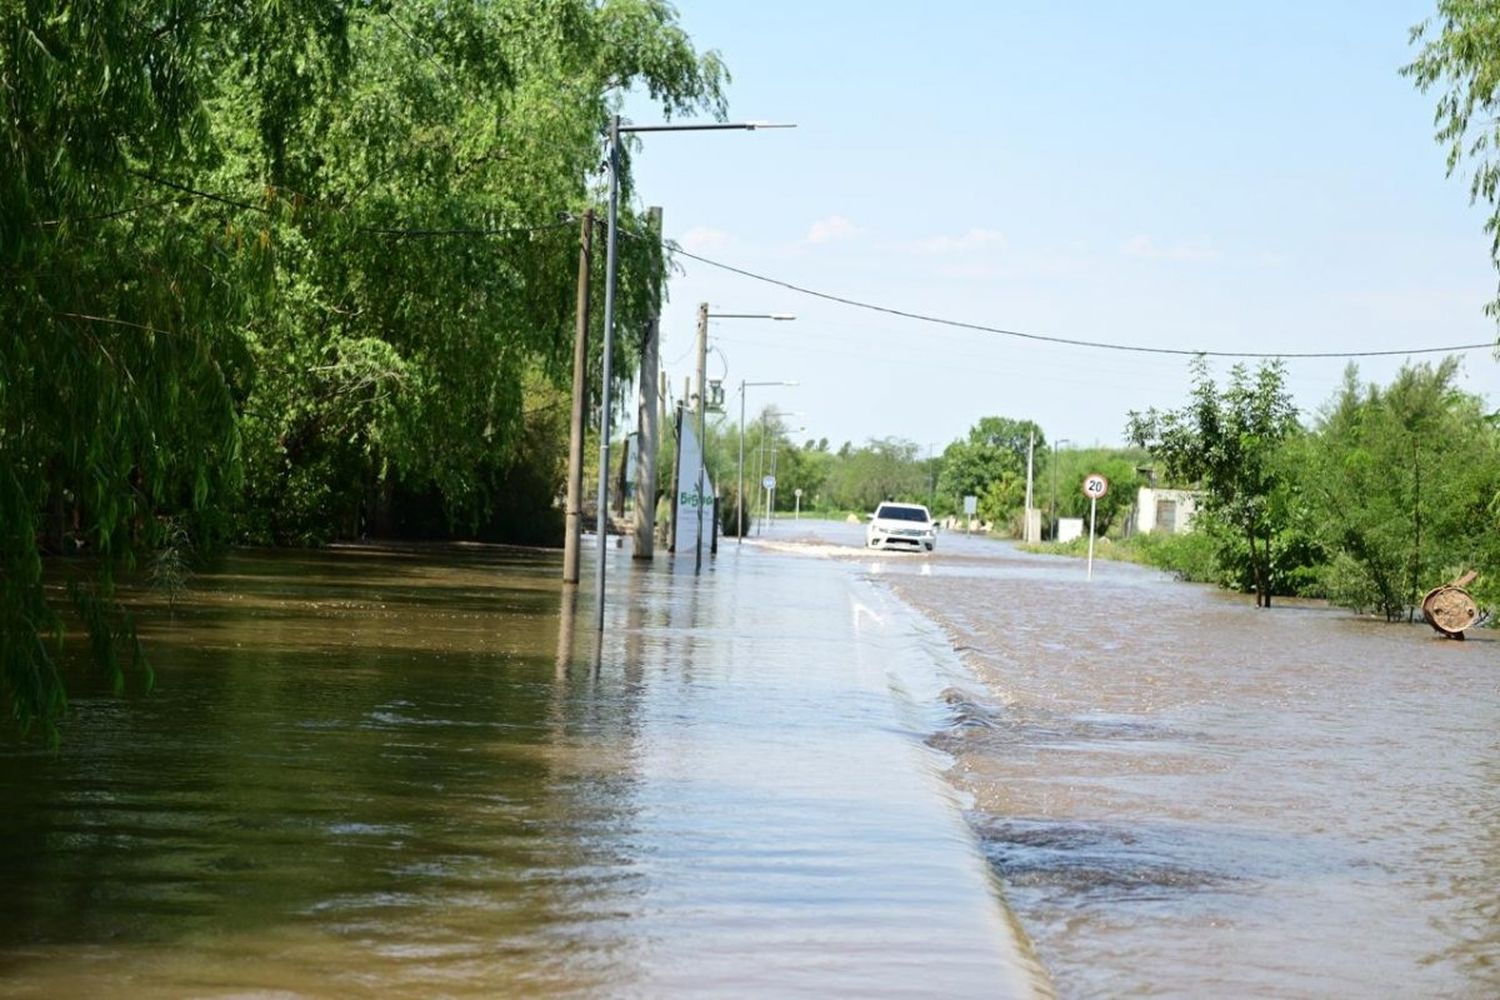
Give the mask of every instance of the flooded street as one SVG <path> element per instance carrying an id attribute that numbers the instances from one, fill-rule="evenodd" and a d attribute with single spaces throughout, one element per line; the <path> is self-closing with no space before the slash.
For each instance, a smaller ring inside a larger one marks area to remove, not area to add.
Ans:
<path id="1" fill-rule="evenodd" d="M 148 618 L 158 690 L 121 699 L 82 687 L 58 751 L 0 746 L 0 996 L 874 996 L 1489 997 L 1500 994 L 1500 650 L 1493 631 L 1459 644 L 1314 605 L 1271 609 L 1131 565 L 1098 563 L 1090 586 L 1078 561 L 1020 554 L 1008 545 L 945 534 L 934 556 L 860 552 L 858 526 L 780 522 L 758 543 L 726 547 L 701 579 L 663 559 L 645 570 L 613 550 L 605 636 L 595 641 L 591 587 L 572 597 L 560 586 L 557 554 L 464 546 L 238 554 L 200 578 L 186 603 Z"/>
<path id="2" fill-rule="evenodd" d="M 560 555 L 476 547 L 239 554 L 200 578 L 174 617 L 153 614 L 147 640 L 158 675 L 155 693 L 121 699 L 81 690 L 57 753 L 10 743 L 0 749 L 0 995 L 9 997 L 882 995 L 1031 996 L 1049 992 L 942 775 L 949 758 L 924 743 L 941 724 L 952 654 L 892 598 L 825 561 L 789 559 L 747 546 L 698 580 L 660 560 L 648 571 L 631 566 L 628 551 L 612 551 L 607 633 L 596 647 L 590 589 L 575 607 L 559 583 Z"/>
<path id="3" fill-rule="evenodd" d="M 1441 640 L 1426 626 L 1393 626 L 1316 605 L 1258 611 L 1246 598 L 1174 582 L 1144 567 L 1097 562 L 1092 586 L 1079 560 L 1027 555 L 1003 544 L 945 536 L 936 558 L 871 556 L 829 546 L 857 541 L 840 527 L 816 529 L 810 540 L 858 574 L 877 579 L 941 624 L 979 683 L 949 691 L 950 724 L 933 742 L 954 756 L 953 781 L 972 796 L 970 821 L 1061 996 L 1302 997 L 1494 997 L 1500 986 L 1500 635 L 1482 630 L 1463 643 Z"/>

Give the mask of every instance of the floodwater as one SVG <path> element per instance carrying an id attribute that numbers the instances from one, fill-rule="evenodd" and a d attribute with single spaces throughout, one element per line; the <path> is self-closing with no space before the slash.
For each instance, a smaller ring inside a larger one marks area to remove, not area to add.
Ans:
<path id="1" fill-rule="evenodd" d="M 0 997 L 854 996 L 1495 997 L 1500 989 L 1500 634 L 1482 631 L 1463 643 L 1305 603 L 1271 609 L 1129 565 L 1099 562 L 1090 585 L 1079 561 L 1024 555 L 1005 545 L 945 534 L 933 556 L 859 552 L 859 526 L 779 522 L 759 544 L 727 545 L 701 578 L 661 557 L 648 569 L 613 549 L 605 634 L 596 639 L 590 565 L 581 597 L 560 587 L 558 555 L 463 546 L 239 554 L 199 578 L 188 602 L 147 615 L 158 690 L 119 699 L 81 684 L 60 750 L 0 744 Z"/>
<path id="2" fill-rule="evenodd" d="M 558 584 L 560 556 L 481 547 L 353 548 L 321 553 L 241 553 L 197 579 L 188 601 L 145 617 L 158 688 L 117 699 L 81 681 L 59 750 L 0 742 L 0 980 L 2 997 L 857 996 L 1049 996 L 1052 990 L 961 812 L 961 795 L 942 777 L 952 758 L 927 743 L 948 712 L 940 694 L 960 679 L 947 643 L 885 592 L 825 561 L 791 559 L 749 546 L 730 548 L 701 579 L 661 558 L 649 569 L 612 550 L 605 636 L 596 640 L 591 582 L 579 600 Z"/>
<path id="3" fill-rule="evenodd" d="M 1022 554 L 1008 545 L 945 535 L 934 557 L 856 553 L 858 528 L 782 526 L 781 532 L 877 581 L 935 620 L 969 666 L 973 682 L 946 691 L 950 718 L 932 742 L 953 756 L 950 779 L 971 797 L 970 823 L 1059 994 L 1068 997 L 1500 997 L 1500 632 L 1478 631 L 1466 643 L 1443 640 L 1425 626 L 1387 625 L 1307 602 L 1259 610 L 1244 598 L 1177 582 L 1143 567 L 1096 561 L 1092 585 L 1080 560 Z"/>

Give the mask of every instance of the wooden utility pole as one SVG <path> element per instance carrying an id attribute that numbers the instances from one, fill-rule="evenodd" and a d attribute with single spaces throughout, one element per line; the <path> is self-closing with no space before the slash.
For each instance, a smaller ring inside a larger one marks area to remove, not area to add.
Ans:
<path id="1" fill-rule="evenodd" d="M 583 480 L 584 423 L 587 410 L 587 374 L 592 236 L 594 225 L 593 210 L 587 210 L 582 221 L 575 321 L 575 340 L 567 490 L 565 508 L 565 537 L 563 583 L 577 585 L 580 579 L 580 562 Z"/>
<path id="2" fill-rule="evenodd" d="M 658 475 L 657 468 L 660 428 L 658 421 L 659 317 L 661 295 L 658 287 L 651 303 L 651 314 L 643 342 L 640 373 L 639 411 L 637 425 L 639 436 L 638 440 L 633 558 L 648 560 L 653 559 Z M 650 207 L 647 213 L 647 228 L 653 239 L 659 240 L 662 226 L 662 211 L 660 207 Z"/>

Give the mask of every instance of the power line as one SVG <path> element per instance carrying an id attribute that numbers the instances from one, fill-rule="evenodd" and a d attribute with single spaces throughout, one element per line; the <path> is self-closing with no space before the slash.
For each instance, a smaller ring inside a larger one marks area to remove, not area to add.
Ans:
<path id="1" fill-rule="evenodd" d="M 378 235 L 412 238 L 458 236 L 506 236 L 548 232 L 566 228 L 572 230 L 577 224 L 572 219 L 555 223 L 492 228 L 478 227 L 463 227 L 444 229 L 427 229 L 359 227 L 357 231 Z"/>
<path id="2" fill-rule="evenodd" d="M 936 316 L 863 301 L 798 285 L 785 280 L 765 275 L 686 251 L 674 241 L 663 240 L 663 245 L 673 253 L 734 274 L 801 294 L 846 306 L 931 324 L 1040 342 L 1114 351 L 1163 355 L 1261 359 L 1312 358 L 1357 358 L 1464 352 L 1495 347 L 1493 342 L 1396 350 L 1307 352 L 1245 352 L 1156 347 L 1085 340 L 1034 333 Z M 656 238 L 621 228 L 628 237 L 642 240 Z"/>

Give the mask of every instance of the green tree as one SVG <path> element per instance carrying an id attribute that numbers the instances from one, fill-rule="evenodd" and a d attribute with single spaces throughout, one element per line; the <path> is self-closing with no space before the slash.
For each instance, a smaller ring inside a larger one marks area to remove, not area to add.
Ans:
<path id="1" fill-rule="evenodd" d="M 1272 577 L 1274 544 L 1290 518 L 1288 470 L 1282 447 L 1299 429 L 1291 399 L 1285 388 L 1285 367 L 1279 362 L 1263 363 L 1254 374 L 1241 364 L 1231 370 L 1229 383 L 1221 393 L 1211 376 L 1206 360 L 1198 357 L 1192 364 L 1194 383 L 1191 403 L 1176 411 L 1130 412 L 1127 436 L 1162 460 L 1170 476 L 1201 484 L 1204 514 L 1217 521 L 1244 543 L 1258 606 L 1269 607 L 1276 582 Z"/>
<path id="2" fill-rule="evenodd" d="M 113 598 L 114 574 L 141 549 L 177 532 L 183 514 L 200 533 L 213 523 L 212 513 L 237 486 L 240 437 L 235 414 L 251 380 L 243 326 L 265 302 L 265 227 L 225 225 L 226 205 L 212 207 L 164 178 L 194 177 L 215 159 L 208 104 L 221 74 L 261 66 L 265 89 L 254 98 L 259 109 L 299 103 L 285 72 L 294 60 L 324 63 L 336 74 L 344 39 L 342 7 L 291 0 L 273 12 L 207 0 L 166 5 L 117 0 L 86 5 L 8 0 L 0 10 L 0 302 L 9 329 L 0 339 L 0 635 L 0 705 L 23 730 L 39 722 L 50 736 L 67 700 L 45 634 L 61 635 L 61 621 L 42 588 L 42 552 L 85 552 L 97 562 L 93 581 L 73 589 L 98 657 L 118 687 L 124 683 L 116 639 L 133 646 L 133 625 Z M 260 202 L 256 216 L 269 219 L 284 207 Z"/>
<path id="3" fill-rule="evenodd" d="M 1109 492 L 1097 502 L 1095 531 L 1100 535 L 1119 529 L 1133 507 L 1142 478 L 1136 470 L 1148 460 L 1148 452 L 1120 449 L 1089 448 L 1060 451 L 1057 456 L 1058 470 L 1058 517 L 1082 517 L 1086 527 L 1091 504 L 1082 492 L 1083 480 L 1091 473 L 1103 474 L 1109 482 Z M 1039 504 L 1045 507 L 1050 499 L 1050 468 L 1043 474 L 1039 474 L 1037 481 L 1037 495 Z"/>
<path id="4" fill-rule="evenodd" d="M 827 488 L 832 505 L 840 509 L 871 511 L 882 501 L 889 499 L 917 501 L 926 495 L 928 481 L 919 458 L 919 446 L 912 442 L 897 438 L 872 440 L 860 448 L 850 447 L 833 466 L 828 477 Z"/>
<path id="5" fill-rule="evenodd" d="M 339 521 L 367 522 L 381 534 L 395 529 L 404 496 L 438 507 L 450 523 L 473 526 L 489 511 L 521 459 L 527 378 L 534 372 L 560 382 L 570 369 L 576 225 L 554 220 L 584 207 L 599 193 L 591 188 L 612 91 L 641 83 L 658 99 L 664 113 L 723 109 L 718 57 L 693 52 L 667 4 L 648 0 L 534 3 L 408 1 L 351 15 L 347 65 L 336 85 L 314 71 L 305 85 L 317 94 L 305 127 L 256 140 L 251 115 L 261 80 L 236 78 L 216 103 L 215 123 L 223 145 L 236 151 L 213 178 L 217 189 L 269 188 L 304 207 L 273 231 L 279 309 L 254 330 L 251 343 L 259 377 L 248 409 L 249 507 L 267 515 L 261 531 L 276 540 L 302 541 L 330 535 Z M 615 373 L 627 380 L 663 266 L 659 243 L 627 238 L 621 242 Z M 629 172 L 622 179 L 626 233 L 642 228 L 630 212 Z"/>
<path id="6" fill-rule="evenodd" d="M 1491 211 L 1484 228 L 1490 234 L 1492 258 L 1500 267 L 1500 161 L 1496 154 L 1500 144 L 1500 4 L 1492 0 L 1437 0 L 1437 17 L 1420 23 L 1411 30 L 1411 43 L 1422 45 L 1418 56 L 1401 70 L 1424 94 L 1435 88 L 1440 90 L 1434 120 L 1437 130 L 1434 138 L 1446 149 L 1449 177 L 1467 162 L 1474 166 L 1470 186 L 1471 200 L 1488 202 Z M 1500 298 L 1486 305 L 1486 313 L 1500 316 Z"/>
<path id="7" fill-rule="evenodd" d="M 547 491 L 517 482 L 556 463 L 532 444 L 548 437 L 534 419 L 569 369 L 576 227 L 554 220 L 599 200 L 599 135 L 626 91 L 639 86 L 669 115 L 698 109 L 722 115 L 724 70 L 715 53 L 696 53 L 665 0 L 412 0 L 356 6 L 313 0 L 276 3 L 0 0 L 0 304 L 11 328 L 0 344 L 0 705 L 19 725 L 52 727 L 66 703 L 47 634 L 61 635 L 61 622 L 42 585 L 42 553 L 82 549 L 101 566 L 93 584 L 74 591 L 102 661 L 121 684 L 115 638 L 130 639 L 133 627 L 111 596 L 116 570 L 161 539 L 229 533 L 234 509 L 252 535 L 308 541 L 358 528 L 362 513 L 401 496 L 435 501 L 445 520 L 478 530 L 498 501 Z M 622 241 L 617 372 L 628 377 L 634 336 L 658 292 L 665 263 L 657 240 Z M 637 231 L 626 155 L 625 229 Z"/>
<path id="8" fill-rule="evenodd" d="M 946 498 L 979 497 L 981 501 L 981 516 L 994 521 L 1005 520 L 1024 503 L 1024 485 L 1028 450 L 1033 434 L 1035 439 L 1037 469 L 1041 468 L 1046 447 L 1044 434 L 1033 421 L 994 416 L 982 418 L 971 427 L 966 438 L 952 443 L 944 450 L 936 488 L 938 494 Z M 1019 493 L 1014 485 L 1019 477 Z"/>
<path id="9" fill-rule="evenodd" d="M 1360 386 L 1355 368 L 1348 369 L 1342 390 L 1324 414 L 1310 447 L 1307 479 L 1329 550 L 1334 554 L 1324 576 L 1332 599 L 1358 609 L 1374 608 L 1390 619 L 1410 614 L 1424 591 L 1470 568 L 1491 572 L 1490 540 L 1498 527 L 1491 501 L 1500 489 L 1500 441 L 1476 398 L 1455 388 L 1458 360 L 1450 357 L 1437 366 L 1405 366 L 1389 387 Z"/>

